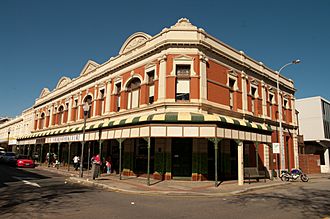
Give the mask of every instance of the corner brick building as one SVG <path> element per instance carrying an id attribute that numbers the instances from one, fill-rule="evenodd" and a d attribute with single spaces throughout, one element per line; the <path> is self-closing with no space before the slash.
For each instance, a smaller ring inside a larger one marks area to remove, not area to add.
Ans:
<path id="1" fill-rule="evenodd" d="M 90 107 L 87 117 L 84 155 L 100 153 L 103 158 L 112 160 L 114 170 L 125 175 L 136 175 L 147 174 L 156 178 L 162 177 L 166 180 L 188 178 L 192 180 L 215 180 L 238 179 L 239 184 L 243 183 L 243 167 L 250 167 L 270 170 L 278 168 L 277 162 L 278 158 L 272 152 L 272 142 L 278 142 L 278 108 L 276 84 L 277 73 L 260 62 L 255 61 L 241 51 L 237 51 L 193 25 L 188 20 L 183 18 L 169 28 L 165 28 L 155 36 L 140 32 L 134 34 L 125 41 L 118 55 L 101 64 L 92 61 L 88 61 L 77 78 L 62 77 L 53 91 L 45 87 L 33 105 L 34 115 L 34 128 L 30 134 L 22 136 L 17 140 L 20 148 L 28 147 L 40 154 L 43 162 L 47 152 L 57 153 L 61 162 L 65 166 L 75 155 L 80 155 L 83 137 L 84 115 L 83 106 L 86 102 Z M 295 109 L 295 89 L 292 81 L 280 76 L 280 96 L 283 114 L 285 168 L 298 167 L 298 156 Z"/>

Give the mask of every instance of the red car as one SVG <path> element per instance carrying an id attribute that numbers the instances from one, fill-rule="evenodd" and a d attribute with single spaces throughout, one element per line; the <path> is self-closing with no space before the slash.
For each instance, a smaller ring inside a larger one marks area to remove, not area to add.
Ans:
<path id="1" fill-rule="evenodd" d="M 35 166 L 35 164 L 33 160 L 29 157 L 25 155 L 19 155 L 17 159 L 17 167 L 27 167 L 34 168 Z"/>

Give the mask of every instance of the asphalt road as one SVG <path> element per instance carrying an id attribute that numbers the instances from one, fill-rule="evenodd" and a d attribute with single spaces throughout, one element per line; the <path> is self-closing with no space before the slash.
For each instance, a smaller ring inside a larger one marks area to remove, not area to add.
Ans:
<path id="1" fill-rule="evenodd" d="M 212 218 L 322 218 L 330 217 L 330 179 L 321 179 L 312 181 L 308 183 L 294 182 L 287 186 L 265 189 L 230 197 L 186 197 L 182 196 L 174 197 L 136 195 L 117 193 L 84 186 L 77 184 L 66 183 L 66 177 L 38 169 L 18 169 L 5 166 L 0 164 L 0 218 L 94 218 L 98 219 L 103 218 Z"/>

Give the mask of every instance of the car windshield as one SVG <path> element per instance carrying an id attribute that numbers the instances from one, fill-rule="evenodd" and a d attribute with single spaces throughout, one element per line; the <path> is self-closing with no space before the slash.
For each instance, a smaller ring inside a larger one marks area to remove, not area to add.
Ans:
<path id="1" fill-rule="evenodd" d="M 30 158 L 26 155 L 20 155 L 19 154 L 18 159 L 28 159 Z"/>

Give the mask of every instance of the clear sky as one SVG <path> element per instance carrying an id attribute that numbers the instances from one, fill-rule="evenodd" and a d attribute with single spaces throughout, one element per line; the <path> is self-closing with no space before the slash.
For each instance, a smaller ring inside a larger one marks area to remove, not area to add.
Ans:
<path id="1" fill-rule="evenodd" d="M 61 77 L 66 76 L 72 78 L 78 77 L 86 62 L 90 59 L 100 63 L 107 61 L 111 57 L 117 55 L 122 45 L 131 34 L 141 31 L 153 35 L 158 33 L 164 28 L 175 24 L 179 18 L 186 17 L 193 24 L 234 48 L 243 51 L 252 58 L 275 70 L 294 59 L 300 59 L 302 64 L 289 66 L 282 71 L 283 75 L 294 80 L 297 91 L 296 98 L 315 96 L 322 96 L 330 101 L 330 0 L 278 0 L 274 1 L 260 0 L 243 0 L 237 1 L 205 0 L 201 1 L 191 0 L 144 1 L 76 0 L 19 0 L 0 0 L 0 116 L 19 116 L 23 110 L 32 106 L 44 87 L 53 90 Z"/>

